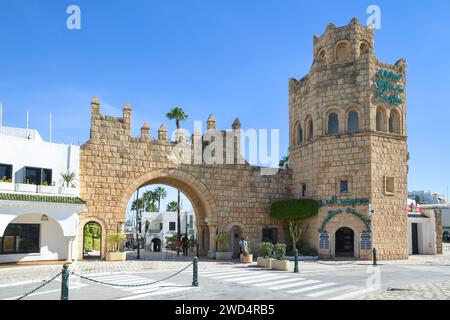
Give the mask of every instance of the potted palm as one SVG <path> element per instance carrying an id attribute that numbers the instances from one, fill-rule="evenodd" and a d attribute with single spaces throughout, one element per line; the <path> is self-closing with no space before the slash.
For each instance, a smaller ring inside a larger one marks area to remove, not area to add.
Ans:
<path id="1" fill-rule="evenodd" d="M 289 261 L 286 256 L 286 251 L 287 245 L 283 243 L 278 243 L 274 246 L 274 250 L 276 258 L 276 259 L 272 261 L 272 269 L 276 270 L 287 271 L 289 270 Z"/>
<path id="2" fill-rule="evenodd" d="M 123 243 L 123 242 L 126 238 L 126 235 L 122 233 L 118 233 L 114 234 L 109 234 L 107 237 L 108 249 L 106 255 L 106 260 L 109 261 L 125 261 L 126 259 L 126 254 L 124 250 Z"/>
<path id="3" fill-rule="evenodd" d="M 0 190 L 5 191 L 14 191 L 15 186 L 14 185 L 12 182 L 12 180 L 7 178 L 5 175 L 1 180 L 0 178 Z"/>
<path id="4" fill-rule="evenodd" d="M 75 180 L 76 174 L 75 172 L 71 171 L 66 171 L 68 172 L 63 172 L 62 171 L 61 176 L 66 184 L 61 187 L 60 188 L 60 194 L 67 195 L 77 195 L 77 191 L 76 186 L 73 182 Z"/>
<path id="5" fill-rule="evenodd" d="M 217 246 L 216 259 L 219 260 L 231 260 L 232 258 L 232 252 L 229 251 L 230 237 L 227 233 L 221 233 L 223 234 L 218 234 L 214 237 L 217 242 Z"/>
<path id="6" fill-rule="evenodd" d="M 269 242 L 261 242 L 260 244 L 259 242 L 259 247 L 261 255 L 257 259 L 257 265 L 261 267 L 267 268 L 271 268 L 272 266 L 272 260 L 271 256 L 274 248 L 273 244 Z"/>

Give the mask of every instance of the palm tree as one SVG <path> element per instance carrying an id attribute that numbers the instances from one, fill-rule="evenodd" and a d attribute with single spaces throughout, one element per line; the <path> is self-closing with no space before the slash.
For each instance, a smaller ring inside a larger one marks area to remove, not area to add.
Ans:
<path id="1" fill-rule="evenodd" d="M 158 202 L 158 206 L 157 209 L 159 213 L 160 211 L 160 209 L 161 199 L 165 199 L 167 196 L 167 192 L 165 188 L 163 187 L 157 187 L 157 188 L 153 190 L 154 195 Z"/>
<path id="2" fill-rule="evenodd" d="M 187 120 L 188 116 L 183 110 L 182 108 L 178 107 L 173 107 L 166 115 L 166 117 L 170 120 L 175 120 L 177 129 L 180 129 L 180 121 L 182 121 Z"/>
<path id="3" fill-rule="evenodd" d="M 144 204 L 144 207 L 147 212 L 155 212 L 157 211 L 156 206 L 157 197 L 154 191 L 146 191 L 143 195 L 142 199 Z"/>
<path id="4" fill-rule="evenodd" d="M 168 203 L 166 209 L 169 212 L 177 212 L 178 210 L 178 202 L 176 201 L 172 201 Z"/>
<path id="5" fill-rule="evenodd" d="M 279 162 L 279 167 L 282 168 L 288 168 L 289 166 L 289 156 L 284 156 Z"/>
<path id="6" fill-rule="evenodd" d="M 144 207 L 144 203 L 142 198 L 140 198 L 138 199 L 133 201 L 132 203 L 131 210 L 135 211 L 135 210 L 139 209 L 143 209 Z"/>

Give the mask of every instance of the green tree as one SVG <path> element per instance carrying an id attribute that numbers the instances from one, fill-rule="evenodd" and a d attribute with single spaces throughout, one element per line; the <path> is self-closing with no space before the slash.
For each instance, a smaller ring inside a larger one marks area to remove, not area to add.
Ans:
<path id="1" fill-rule="evenodd" d="M 283 220 L 288 223 L 288 228 L 294 250 L 297 246 L 297 244 L 301 238 L 302 234 L 299 221 L 315 216 L 318 214 L 319 205 L 317 201 L 309 199 L 293 199 L 287 200 L 279 201 L 272 203 L 271 210 L 271 216 L 276 219 Z"/>
<path id="2" fill-rule="evenodd" d="M 284 156 L 284 158 L 283 156 L 279 162 L 279 167 L 281 168 L 285 168 L 285 169 L 289 167 L 289 156 Z"/>
<path id="3" fill-rule="evenodd" d="M 158 211 L 156 206 L 157 196 L 154 191 L 146 191 L 143 195 L 142 199 L 143 201 L 143 206 L 147 212 L 154 212 Z"/>
<path id="4" fill-rule="evenodd" d="M 165 188 L 163 187 L 157 187 L 157 188 L 153 190 L 155 198 L 156 198 L 158 202 L 158 206 L 157 209 L 159 213 L 160 211 L 161 200 L 166 198 L 167 196 L 167 192 Z"/>
<path id="5" fill-rule="evenodd" d="M 175 120 L 177 129 L 180 129 L 180 122 L 183 121 L 187 120 L 188 116 L 183 110 L 182 108 L 178 107 L 173 107 L 166 115 L 166 117 L 170 120 Z"/>
<path id="6" fill-rule="evenodd" d="M 178 202 L 176 201 L 172 201 L 167 204 L 166 209 L 169 212 L 177 212 L 178 210 Z"/>
<path id="7" fill-rule="evenodd" d="M 142 198 L 140 198 L 138 199 L 133 201 L 132 203 L 131 210 L 135 211 L 135 210 L 139 209 L 143 209 L 144 207 L 144 202 Z"/>

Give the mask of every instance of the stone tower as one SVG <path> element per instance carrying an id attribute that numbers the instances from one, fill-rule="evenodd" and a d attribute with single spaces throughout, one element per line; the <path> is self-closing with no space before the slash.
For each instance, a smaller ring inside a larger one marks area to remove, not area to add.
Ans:
<path id="1" fill-rule="evenodd" d="M 322 36 L 314 36 L 314 57 L 310 72 L 300 80 L 290 79 L 289 84 L 290 158 L 292 172 L 292 188 L 295 198 L 311 198 L 321 201 L 319 216 L 306 221 L 303 227 L 305 240 L 324 257 L 346 256 L 361 258 L 370 258 L 372 248 L 376 248 L 379 259 L 408 259 L 407 219 L 406 208 L 407 200 L 407 165 L 408 157 L 406 131 L 405 61 L 401 59 L 393 65 L 379 62 L 374 53 L 374 32 L 370 27 L 362 26 L 357 19 L 352 19 L 349 25 L 339 28 L 330 23 Z"/>

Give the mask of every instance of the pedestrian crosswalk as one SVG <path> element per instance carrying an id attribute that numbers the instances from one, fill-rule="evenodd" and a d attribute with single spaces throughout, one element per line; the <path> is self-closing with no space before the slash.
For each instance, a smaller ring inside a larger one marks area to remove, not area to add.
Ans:
<path id="1" fill-rule="evenodd" d="M 347 283 L 340 283 L 308 278 L 301 274 L 296 274 L 263 269 L 259 269 L 247 267 L 232 267 L 227 268 L 200 270 L 199 277 L 230 283 L 234 283 L 277 292 L 281 292 L 297 296 L 300 298 L 305 297 L 310 299 L 333 300 L 337 300 L 350 299 L 364 293 L 368 289 Z"/>
<path id="2" fill-rule="evenodd" d="M 150 297 L 162 297 L 189 290 L 195 289 L 194 287 L 186 285 L 181 285 L 170 282 L 162 282 L 152 283 L 158 280 L 151 279 L 136 275 L 120 273 L 121 274 L 104 274 L 89 276 L 89 278 L 98 281 L 115 288 L 129 293 L 129 295 L 117 299 L 120 300 L 132 300 Z M 128 287 L 120 285 L 131 285 Z"/>

